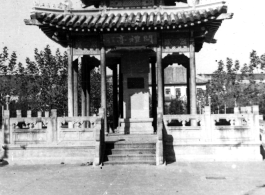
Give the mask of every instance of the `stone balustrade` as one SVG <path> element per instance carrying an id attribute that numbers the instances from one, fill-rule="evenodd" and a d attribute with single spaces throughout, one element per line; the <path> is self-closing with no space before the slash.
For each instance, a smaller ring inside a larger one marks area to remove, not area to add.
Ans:
<path id="1" fill-rule="evenodd" d="M 3 119 L 4 123 L 3 128 L 3 133 L 1 137 L 1 145 L 3 145 L 7 153 L 11 151 L 11 156 L 17 155 L 16 156 L 21 155 L 20 149 L 31 150 L 31 156 L 35 155 L 31 149 L 36 148 L 45 153 L 42 157 L 49 156 L 56 153 L 53 149 L 57 148 L 56 151 L 62 150 L 59 155 L 62 155 L 62 159 L 67 158 L 64 155 L 69 155 L 69 151 L 72 150 L 86 150 L 88 155 L 91 155 L 86 159 L 93 159 L 94 165 L 98 165 L 100 164 L 102 149 L 102 144 L 104 144 L 103 129 L 103 111 L 101 108 L 100 116 L 94 117 L 57 117 L 57 110 L 51 110 L 51 112 L 38 112 L 36 117 L 32 117 L 32 111 L 27 111 L 27 116 L 23 117 L 20 110 L 16 110 L 16 118 L 11 118 L 9 111 L 4 111 L 4 115 Z M 67 156 L 70 160 L 71 156 Z M 10 156 L 6 155 L 8 159 Z"/>
<path id="2" fill-rule="evenodd" d="M 164 127 L 164 133 L 165 151 L 169 161 L 173 159 L 191 159 L 204 160 L 208 159 L 213 160 L 261 160 L 260 149 L 260 144 L 261 146 L 259 123 L 260 118 L 258 106 L 235 108 L 234 114 L 210 114 L 210 108 L 206 106 L 204 114 L 198 115 L 163 115 Z M 198 126 L 191 126 L 190 124 L 192 120 L 196 120 Z"/>
<path id="3" fill-rule="evenodd" d="M 205 113 L 201 115 L 164 115 L 163 118 L 165 126 L 165 129 L 168 134 L 173 134 L 176 139 L 174 140 L 181 140 L 186 142 L 190 140 L 201 142 L 209 142 L 210 140 L 221 141 L 259 141 L 259 121 L 260 117 L 257 105 L 252 107 L 235 108 L 235 114 L 210 114 L 209 106 L 205 108 Z M 190 121 L 194 119 L 197 123 L 197 126 L 190 126 Z"/>

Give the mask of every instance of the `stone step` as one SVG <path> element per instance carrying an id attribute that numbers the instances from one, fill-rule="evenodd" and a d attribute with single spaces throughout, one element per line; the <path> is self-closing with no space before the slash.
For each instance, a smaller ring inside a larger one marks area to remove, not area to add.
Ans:
<path id="1" fill-rule="evenodd" d="M 105 137 L 105 141 L 108 142 L 124 141 L 128 141 L 149 142 L 147 141 L 151 142 L 155 142 L 157 139 L 157 135 L 151 134 L 153 135 L 147 134 L 149 135 L 135 135 L 131 134 L 127 135 L 115 134 L 107 134 L 109 135 Z"/>
<path id="2" fill-rule="evenodd" d="M 142 160 L 143 161 L 148 160 L 152 161 L 151 160 L 155 161 L 156 159 L 155 160 L 156 155 L 154 154 L 116 154 L 114 155 L 108 155 L 109 162 L 110 161 L 138 161 Z"/>
<path id="3" fill-rule="evenodd" d="M 120 141 L 122 142 L 118 142 L 114 143 L 114 148 L 116 149 L 125 148 L 123 149 L 128 148 L 139 148 L 137 149 L 142 148 L 140 149 L 147 148 L 154 148 L 156 147 L 156 143 L 152 142 L 126 142 Z"/>
<path id="4" fill-rule="evenodd" d="M 155 154 L 156 150 L 155 148 L 131 148 L 127 149 L 122 148 L 118 149 L 112 149 L 111 152 L 113 155 L 120 154 Z"/>
<path id="5" fill-rule="evenodd" d="M 136 160 L 132 161 L 112 161 L 104 162 L 104 165 L 140 165 L 138 164 L 143 165 L 156 165 L 156 162 L 153 160 Z"/>

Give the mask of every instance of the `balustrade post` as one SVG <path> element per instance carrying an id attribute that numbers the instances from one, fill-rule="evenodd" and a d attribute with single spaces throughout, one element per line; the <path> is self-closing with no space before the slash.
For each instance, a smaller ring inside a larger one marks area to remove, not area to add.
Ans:
<path id="1" fill-rule="evenodd" d="M 235 126 L 239 126 L 240 124 L 240 120 L 239 122 L 238 115 L 240 114 L 239 109 L 239 107 L 234 107 L 234 115 L 236 115 L 235 120 Z"/>
<path id="2" fill-rule="evenodd" d="M 12 143 L 12 134 L 10 126 L 10 111 L 8 110 L 4 110 L 4 133 L 3 131 L 4 144 L 8 144 Z"/>
<path id="3" fill-rule="evenodd" d="M 212 138 L 212 130 L 216 127 L 213 127 L 211 116 L 211 111 L 210 106 L 205 106 L 204 110 L 205 110 L 204 114 L 205 126 L 205 138 L 206 142 L 211 142 Z"/>
<path id="4" fill-rule="evenodd" d="M 16 110 L 16 116 L 17 118 L 21 118 L 22 117 L 21 110 Z"/>
<path id="5" fill-rule="evenodd" d="M 259 122 L 260 118 L 259 111 L 259 107 L 258 105 L 254 105 L 253 107 L 252 105 L 253 120 L 254 120 L 253 123 L 254 123 L 253 126 L 253 131 L 254 141 L 255 141 L 259 142 L 260 140 L 260 126 Z"/>
<path id="6" fill-rule="evenodd" d="M 252 110 L 250 106 L 246 106 L 248 107 L 245 107 L 246 111 L 247 114 L 251 114 L 251 110 Z"/>
<path id="7" fill-rule="evenodd" d="M 234 107 L 234 114 L 239 114 L 239 107 Z"/>
<path id="8" fill-rule="evenodd" d="M 37 120 L 36 129 L 42 129 L 42 120 L 41 122 L 42 114 L 42 113 L 43 112 L 39 111 L 37 113 L 37 117 L 39 118 L 38 122 Z"/>
<path id="9" fill-rule="evenodd" d="M 246 108 L 245 107 L 241 107 L 240 109 L 242 114 L 245 114 L 246 112 Z"/>
<path id="10" fill-rule="evenodd" d="M 45 116 L 44 114 L 45 118 L 47 118 L 49 117 L 49 111 L 45 111 Z"/>
<path id="11" fill-rule="evenodd" d="M 31 110 L 27 110 L 27 118 L 31 118 L 32 116 L 32 111 Z"/>
<path id="12" fill-rule="evenodd" d="M 58 121 L 57 118 L 57 111 L 56 109 L 52 109 L 51 112 L 51 131 L 50 129 L 51 135 L 50 133 L 51 140 L 52 142 L 56 142 L 58 141 L 57 138 L 58 140 L 57 136 L 58 132 L 56 131 L 58 131 L 57 126 Z"/>

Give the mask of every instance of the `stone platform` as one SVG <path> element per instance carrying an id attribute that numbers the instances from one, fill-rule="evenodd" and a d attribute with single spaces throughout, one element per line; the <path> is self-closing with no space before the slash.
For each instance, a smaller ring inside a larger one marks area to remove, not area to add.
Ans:
<path id="1" fill-rule="evenodd" d="M 90 162 L 94 162 L 93 161 L 95 154 L 95 144 L 87 145 L 88 144 L 80 145 L 59 145 L 55 144 L 43 145 L 37 144 L 39 145 L 13 145 L 11 144 L 5 147 L 4 156 L 6 161 L 10 164 L 26 165 L 41 164 L 78 164 Z"/>
<path id="2" fill-rule="evenodd" d="M 148 134 L 150 135 L 154 133 L 154 129 L 152 125 L 153 119 L 154 118 L 129 118 L 127 119 L 119 119 L 120 125 L 120 126 L 117 130 L 119 134 Z"/>

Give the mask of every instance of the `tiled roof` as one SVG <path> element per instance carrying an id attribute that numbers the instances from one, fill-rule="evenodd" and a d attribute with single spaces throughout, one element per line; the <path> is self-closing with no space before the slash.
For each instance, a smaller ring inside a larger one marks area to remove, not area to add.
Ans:
<path id="1" fill-rule="evenodd" d="M 30 20 L 24 20 L 27 25 L 38 25 L 48 37 L 52 38 L 57 29 L 60 30 L 72 32 L 81 32 L 85 33 L 90 32 L 107 32 L 148 31 L 161 31 L 174 30 L 186 28 L 195 27 L 201 24 L 205 27 L 205 42 L 214 43 L 213 37 L 221 24 L 223 19 L 231 18 L 233 14 L 227 14 L 227 7 L 224 2 L 207 5 L 200 5 L 195 8 L 189 7 L 185 7 L 181 8 L 173 6 L 162 6 L 155 8 L 146 8 L 140 9 L 132 8 L 128 9 L 108 8 L 97 8 L 64 10 L 61 8 L 56 8 L 34 7 Z"/>
<path id="2" fill-rule="evenodd" d="M 100 0 L 81 0 L 84 5 L 88 6 L 95 5 L 93 6 L 98 7 L 100 4 Z M 187 0 L 164 0 L 164 5 L 175 5 L 175 2 L 183 2 L 187 3 Z M 154 2 L 154 6 L 155 5 L 159 4 L 160 0 L 155 0 Z M 126 4 L 131 4 L 129 3 L 133 1 L 131 0 L 123 0 L 123 2 L 125 1 L 129 2 Z M 110 6 L 111 8 L 111 5 Z"/>
<path id="3" fill-rule="evenodd" d="M 131 11 L 127 10 L 119 10 L 119 12 L 115 12 L 110 9 L 104 13 L 104 11 L 100 11 L 90 12 L 65 14 L 63 13 L 36 12 L 30 17 L 33 19 L 37 19 L 39 23 L 43 25 L 48 24 L 51 26 L 55 26 L 58 28 L 73 30 L 81 30 L 85 31 L 94 30 L 100 30 L 106 28 L 132 28 L 132 29 L 137 27 L 142 28 L 146 27 L 150 28 L 175 26 L 175 28 L 178 28 L 190 26 L 203 22 L 207 22 L 208 20 L 215 19 L 221 14 L 226 12 L 226 6 L 222 5 L 213 9 L 214 8 L 206 9 L 190 10 L 184 11 L 171 8 L 172 9 L 167 9 L 167 8 L 155 10 L 155 9 Z"/>

